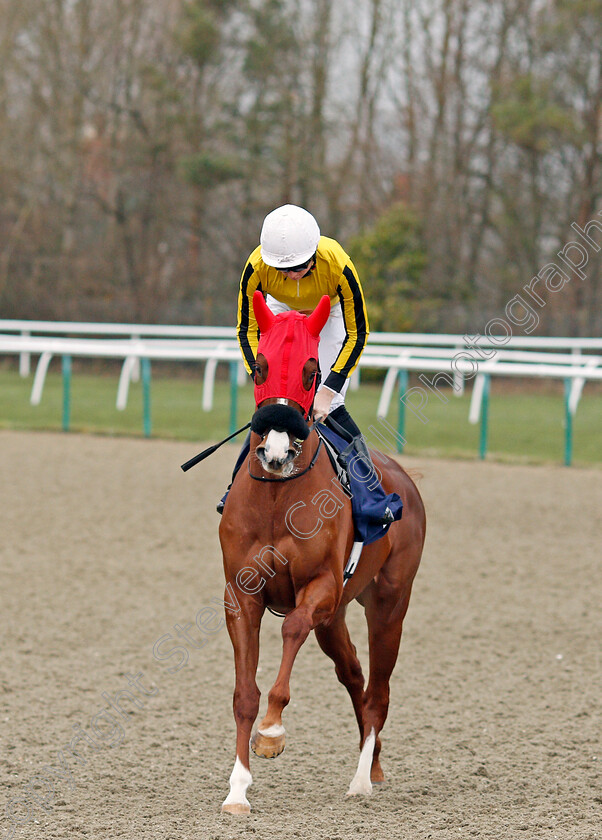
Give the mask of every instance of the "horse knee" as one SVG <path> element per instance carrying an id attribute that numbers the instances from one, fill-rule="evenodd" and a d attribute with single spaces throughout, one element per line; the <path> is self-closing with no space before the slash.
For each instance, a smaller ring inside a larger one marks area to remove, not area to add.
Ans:
<path id="1" fill-rule="evenodd" d="M 286 617 L 282 625 L 282 635 L 283 641 L 288 642 L 298 643 L 299 641 L 303 642 L 310 632 L 311 626 L 311 618 L 298 608 Z"/>
<path id="2" fill-rule="evenodd" d="M 260 696 L 259 690 L 256 685 L 254 687 L 240 688 L 235 689 L 233 703 L 234 717 L 237 722 L 242 724 L 252 722 L 256 719 L 259 710 Z"/>

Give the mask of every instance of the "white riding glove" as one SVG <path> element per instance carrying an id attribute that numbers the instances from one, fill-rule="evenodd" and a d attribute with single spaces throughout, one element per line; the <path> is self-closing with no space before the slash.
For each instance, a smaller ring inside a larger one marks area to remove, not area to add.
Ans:
<path id="1" fill-rule="evenodd" d="M 316 394 L 314 402 L 313 413 L 314 421 L 320 421 L 326 418 L 329 412 L 332 401 L 336 392 L 329 388 L 323 385 L 321 385 Z"/>

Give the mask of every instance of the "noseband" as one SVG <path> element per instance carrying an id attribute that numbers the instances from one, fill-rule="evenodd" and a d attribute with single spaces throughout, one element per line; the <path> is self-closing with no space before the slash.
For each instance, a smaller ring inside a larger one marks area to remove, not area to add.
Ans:
<path id="1" fill-rule="evenodd" d="M 291 401 L 280 397 L 276 402 L 268 405 L 261 406 L 254 415 L 251 422 L 251 430 L 264 438 L 267 432 L 272 430 L 294 435 L 293 445 L 295 449 L 294 461 L 302 451 L 303 442 L 308 438 L 311 428 L 299 411 L 291 405 Z M 301 471 L 287 477 L 269 477 L 253 475 L 251 471 L 251 460 L 248 461 L 248 470 L 250 477 L 257 481 L 282 483 L 301 477 L 314 467 L 323 443 L 319 437 L 318 445 L 309 465 Z"/>
<path id="2" fill-rule="evenodd" d="M 302 476 L 314 467 L 322 446 L 322 439 L 319 437 L 318 445 L 310 463 L 304 470 L 288 477 L 277 477 L 273 478 L 253 475 L 251 469 L 250 458 L 248 462 L 248 470 L 250 477 L 257 481 L 268 482 L 280 482 L 280 483 L 296 479 Z M 295 459 L 301 450 L 300 447 Z"/>

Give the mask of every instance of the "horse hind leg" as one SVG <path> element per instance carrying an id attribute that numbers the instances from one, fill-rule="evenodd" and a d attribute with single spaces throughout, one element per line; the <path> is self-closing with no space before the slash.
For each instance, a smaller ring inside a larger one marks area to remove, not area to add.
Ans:
<path id="1" fill-rule="evenodd" d="M 379 736 L 388 715 L 389 701 L 389 681 L 398 656 L 403 620 L 408 609 L 411 587 L 402 596 L 383 598 L 373 589 L 366 595 L 365 605 L 369 636 L 370 672 L 368 684 L 365 691 L 363 740 L 357 773 L 350 786 L 349 794 L 372 792 L 372 783 L 382 783 L 385 779 L 380 760 L 381 742 Z"/>
<path id="2" fill-rule="evenodd" d="M 347 688 L 352 701 L 360 732 L 360 757 L 356 774 L 350 785 L 347 795 L 369 795 L 372 791 L 372 782 L 383 781 L 382 771 L 374 775 L 374 756 L 376 748 L 380 749 L 380 742 L 377 738 L 373 726 L 365 738 L 365 705 L 364 678 L 355 647 L 350 639 L 344 616 L 343 609 L 330 626 L 316 628 L 316 637 L 323 651 L 334 661 L 336 674 L 340 682 Z"/>
<path id="3" fill-rule="evenodd" d="M 341 608 L 330 625 L 316 627 L 315 632 L 316 638 L 322 650 L 334 663 L 336 676 L 349 693 L 360 732 L 360 739 L 363 733 L 364 677 L 355 647 L 351 641 L 345 619 L 345 608 Z"/>
<path id="4" fill-rule="evenodd" d="M 376 737 L 374 727 L 372 727 L 369 734 L 365 739 L 361 749 L 360 756 L 356 773 L 350 784 L 347 794 L 348 796 L 359 795 L 370 795 L 372 791 L 371 769 L 373 764 L 373 760 L 376 741 Z"/>

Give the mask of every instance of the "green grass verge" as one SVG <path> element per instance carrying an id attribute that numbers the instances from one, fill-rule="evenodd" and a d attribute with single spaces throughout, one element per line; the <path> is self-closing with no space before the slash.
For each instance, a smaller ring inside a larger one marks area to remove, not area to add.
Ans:
<path id="1" fill-rule="evenodd" d="M 490 401 L 488 458 L 513 461 L 562 463 L 564 456 L 564 401 L 561 394 L 508 391 L 493 381 Z M 169 378 L 154 370 L 151 392 L 152 436 L 197 441 L 215 441 L 228 434 L 230 426 L 230 387 L 225 381 L 216 383 L 214 409 L 208 413 L 202 411 L 202 378 Z M 93 375 L 76 372 L 72 377 L 70 429 L 76 431 L 115 435 L 142 435 L 142 385 L 131 384 L 128 406 L 122 413 L 115 409 L 118 375 Z M 411 454 L 474 458 L 478 457 L 479 427 L 468 424 L 470 393 L 460 398 L 450 397 L 446 404 L 432 395 L 423 411 L 429 422 L 423 424 L 410 411 L 406 412 L 405 436 L 408 442 L 405 452 Z M 33 378 L 22 379 L 13 370 L 0 370 L 0 428 L 60 430 L 62 425 L 62 380 L 60 374 L 52 371 L 48 374 L 41 404 L 35 408 L 29 404 Z M 587 385 L 573 424 L 573 464 L 602 464 L 602 394 L 588 393 Z M 359 391 L 348 393 L 347 403 L 350 411 L 371 442 L 377 443 L 368 428 L 379 425 L 375 415 L 381 386 L 365 382 Z M 251 386 L 238 389 L 237 423 L 241 426 L 250 418 L 253 406 Z M 393 398 L 388 421 L 397 427 L 398 398 Z"/>

